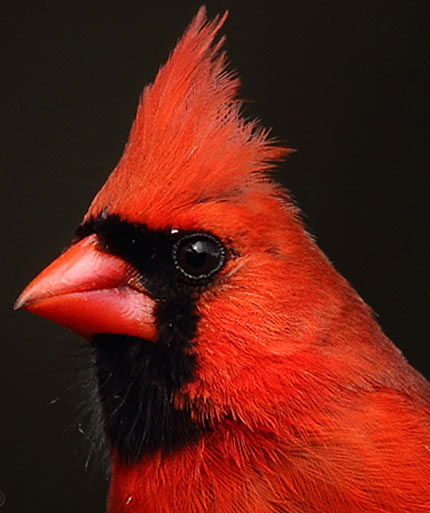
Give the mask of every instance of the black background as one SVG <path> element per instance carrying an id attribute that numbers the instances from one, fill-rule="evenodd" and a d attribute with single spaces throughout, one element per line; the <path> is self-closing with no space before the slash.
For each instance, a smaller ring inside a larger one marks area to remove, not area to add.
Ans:
<path id="1" fill-rule="evenodd" d="M 121 155 L 141 89 L 153 76 L 196 11 L 201 2 L 159 1 L 156 5 L 135 1 L 60 2 L 52 0 L 27 3 L 3 2 L 1 38 L 2 150 L 0 154 L 2 179 L 2 302 L 0 488 L 7 496 L 2 512 L 103 512 L 106 483 L 97 467 L 85 473 L 86 448 L 74 414 L 78 395 L 68 390 L 76 380 L 76 366 L 73 356 L 76 338 L 62 328 L 24 312 L 11 312 L 12 303 L 25 284 L 66 246 L 87 205 Z M 299 150 L 280 168 L 280 179 L 287 185 L 305 213 L 306 223 L 329 258 L 378 314 L 381 325 L 414 366 L 429 377 L 428 188 L 429 50 L 427 1 L 320 1 L 250 2 L 207 1 L 210 16 L 229 8 L 231 13 L 223 31 L 228 36 L 226 46 L 233 66 L 239 69 L 249 116 L 258 116 L 284 142 Z"/>

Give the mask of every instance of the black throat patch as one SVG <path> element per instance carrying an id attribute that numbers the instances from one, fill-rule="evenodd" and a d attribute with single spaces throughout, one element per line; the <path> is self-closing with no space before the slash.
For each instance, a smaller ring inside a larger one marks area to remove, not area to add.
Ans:
<path id="1" fill-rule="evenodd" d="M 105 252 L 117 255 L 132 265 L 139 273 L 144 287 L 157 302 L 155 314 L 159 339 L 154 342 L 128 336 L 108 334 L 98 334 L 92 338 L 93 368 L 98 386 L 98 394 L 104 417 L 104 431 L 110 446 L 122 461 L 134 462 L 140 459 L 143 455 L 160 449 L 167 452 L 197 440 L 209 428 L 204 420 L 198 424 L 192 420 L 189 410 L 178 410 L 173 403 L 173 393 L 192 380 L 195 367 L 195 357 L 192 344 L 198 321 L 195 306 L 195 302 L 206 283 L 192 284 L 187 282 L 175 268 L 172 256 L 172 249 L 176 241 L 187 232 L 150 230 L 143 225 L 133 224 L 122 220 L 116 215 L 102 215 L 80 226 L 76 233 L 76 241 L 93 233 L 97 234 Z"/>

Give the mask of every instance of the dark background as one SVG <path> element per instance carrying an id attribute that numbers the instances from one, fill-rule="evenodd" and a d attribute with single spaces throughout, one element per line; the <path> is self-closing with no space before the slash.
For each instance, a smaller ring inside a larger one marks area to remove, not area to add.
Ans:
<path id="1" fill-rule="evenodd" d="M 2 149 L 0 153 L 2 180 L 2 302 L 0 490 L 7 494 L 3 512 L 104 512 L 105 483 L 97 466 L 85 473 L 86 447 L 74 412 L 80 396 L 73 391 L 77 366 L 73 356 L 76 338 L 60 327 L 26 313 L 11 310 L 15 298 L 28 281 L 64 248 L 93 196 L 120 157 L 143 85 L 152 79 L 201 2 L 158 1 L 157 5 L 134 1 L 61 2 L 52 0 L 27 3 L 2 2 L 1 52 Z M 259 116 L 278 138 L 300 151 L 281 166 L 281 178 L 304 211 L 307 224 L 329 258 L 378 314 L 381 325 L 414 366 L 429 377 L 428 177 L 429 61 L 427 1 L 320 1 L 250 2 L 207 1 L 210 16 L 229 7 L 230 15 L 223 32 L 228 35 L 226 46 L 233 66 L 239 69 L 249 116 Z"/>

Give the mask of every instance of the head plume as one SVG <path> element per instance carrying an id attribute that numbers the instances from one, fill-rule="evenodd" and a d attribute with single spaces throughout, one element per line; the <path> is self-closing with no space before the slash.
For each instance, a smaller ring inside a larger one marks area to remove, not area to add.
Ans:
<path id="1" fill-rule="evenodd" d="M 226 55 L 221 50 L 223 38 L 216 43 L 215 39 L 228 14 L 207 21 L 205 8 L 202 6 L 167 61 L 159 71 L 153 84 L 144 89 L 127 145 L 120 161 L 94 200 L 87 215 L 93 217 L 105 211 L 126 216 L 129 220 L 159 223 L 168 214 L 208 200 L 215 200 L 240 194 L 263 179 L 272 162 L 281 158 L 288 150 L 274 145 L 267 137 L 267 132 L 242 117 L 237 93 L 240 82 L 234 73 L 226 70 Z"/>

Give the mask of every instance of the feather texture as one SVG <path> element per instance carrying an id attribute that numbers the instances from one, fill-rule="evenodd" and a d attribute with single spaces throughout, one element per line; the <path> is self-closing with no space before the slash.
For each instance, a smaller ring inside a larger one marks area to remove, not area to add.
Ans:
<path id="1" fill-rule="evenodd" d="M 242 117 L 237 77 L 226 69 L 226 58 L 216 37 L 226 15 L 208 22 L 202 7 L 151 86 L 145 88 L 124 155 L 93 202 L 78 232 L 82 240 L 42 273 L 19 301 L 69 326 L 66 311 L 81 327 L 89 316 L 78 317 L 63 289 L 76 299 L 76 291 L 94 307 L 106 305 L 121 318 L 120 327 L 135 328 L 128 315 L 136 304 L 147 305 L 131 317 L 154 328 L 158 336 L 146 341 L 127 332 L 95 333 L 93 338 L 105 429 L 110 442 L 112 473 L 108 504 L 109 513 L 424 513 L 430 512 L 430 385 L 405 359 L 379 328 L 369 307 L 336 271 L 305 230 L 298 211 L 285 191 L 271 181 L 267 170 L 290 150 L 276 146 L 263 129 Z M 197 242 L 184 257 L 199 268 L 199 257 L 213 259 L 219 264 L 194 280 L 179 267 L 178 248 L 192 236 Z M 76 247 L 86 255 L 84 284 L 66 265 L 78 266 Z M 73 287 L 61 280 L 58 290 L 52 276 L 60 276 L 65 262 Z M 124 289 L 146 302 L 121 302 Z M 100 258 L 110 271 L 87 273 Z M 102 287 L 101 301 L 93 299 Z"/>
<path id="2" fill-rule="evenodd" d="M 289 151 L 275 145 L 267 138 L 267 132 L 241 117 L 241 104 L 236 95 L 240 83 L 234 73 L 227 71 L 225 53 L 220 51 L 224 39 L 213 42 L 227 15 L 207 23 L 205 8 L 202 7 L 175 48 L 166 64 L 161 68 L 153 84 L 145 88 L 123 157 L 95 199 L 87 216 L 95 217 L 104 209 L 121 213 L 130 220 L 140 221 L 144 215 L 147 224 L 154 228 L 164 226 L 166 218 L 197 203 L 213 199 L 222 199 L 242 192 L 251 185 L 266 179 L 263 172 L 271 167 L 271 162 L 279 159 Z"/>

